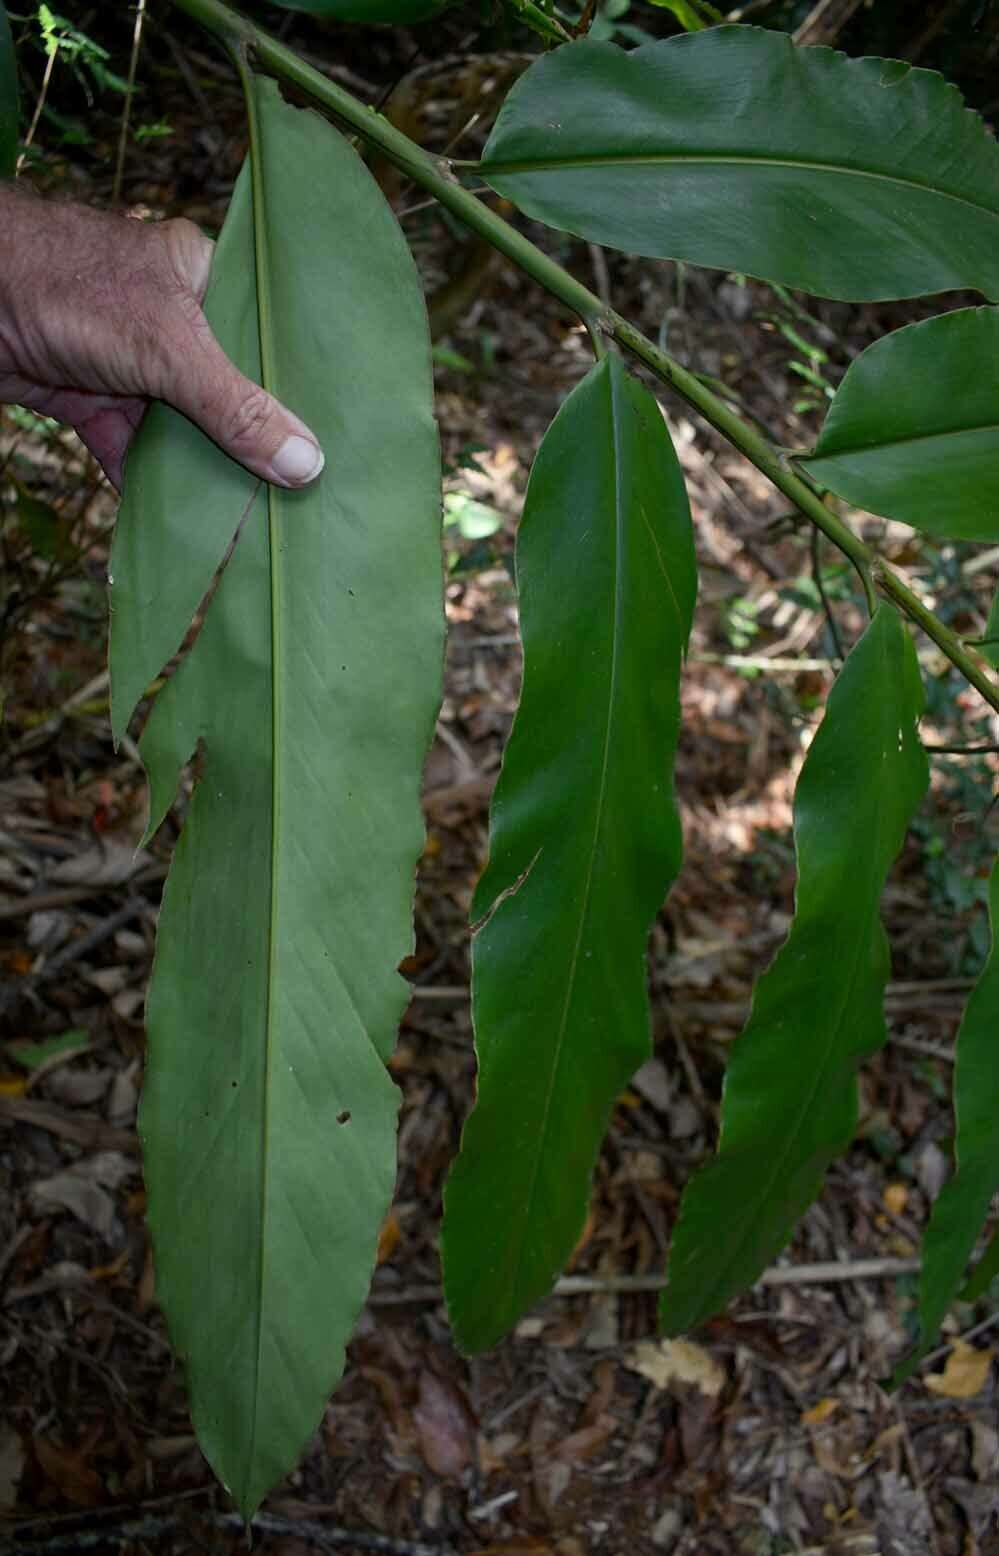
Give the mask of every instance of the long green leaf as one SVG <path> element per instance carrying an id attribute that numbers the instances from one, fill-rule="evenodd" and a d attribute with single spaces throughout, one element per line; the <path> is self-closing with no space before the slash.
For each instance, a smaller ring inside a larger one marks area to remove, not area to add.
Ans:
<path id="1" fill-rule="evenodd" d="M 899 520 L 936 535 L 974 540 L 999 539 L 999 308 L 961 309 L 903 328 L 878 340 L 852 362 L 831 404 L 813 454 L 801 463 L 825 487 L 862 509 Z"/>
<path id="2" fill-rule="evenodd" d="M 910 1375 L 934 1342 L 946 1310 L 958 1292 L 970 1256 L 985 1219 L 992 1196 L 999 1188 L 999 1069 L 996 1052 L 996 1035 L 999 1030 L 999 948 L 995 931 L 999 918 L 999 861 L 993 868 L 990 889 L 991 949 L 985 967 L 969 997 L 957 1038 L 954 1092 L 956 1123 L 955 1156 L 956 1170 L 935 1201 L 923 1242 L 920 1302 L 920 1344 L 895 1372 L 893 1382 L 897 1384 Z"/>
<path id="3" fill-rule="evenodd" d="M 517 559 L 525 665 L 523 695 L 493 803 L 489 862 L 474 897 L 473 916 L 491 914 L 474 941 L 473 1006 L 479 1057 L 478 1095 L 445 1196 L 444 1247 L 446 1293 L 455 1334 L 466 1351 L 488 1347 L 551 1287 L 581 1231 L 596 1153 L 616 1096 L 650 1051 L 643 957 L 650 923 L 679 867 L 682 841 L 673 797 L 672 766 L 679 720 L 678 681 L 697 588 L 689 512 L 678 463 L 657 403 L 612 356 L 597 364 L 564 404 L 542 443 L 528 486 Z"/>
<path id="4" fill-rule="evenodd" d="M 320 1416 L 364 1296 L 394 1178 L 396 1091 L 384 1068 L 406 993 L 395 967 L 411 945 L 411 881 L 422 838 L 418 778 L 437 703 L 441 666 L 439 449 L 431 411 L 430 347 L 422 298 L 410 256 L 376 186 L 349 145 L 323 120 L 283 104 L 273 81 L 252 84 L 254 199 L 244 185 L 230 222 L 219 291 L 249 272 L 259 340 L 239 365 L 252 374 L 263 360 L 266 386 L 308 420 L 328 454 L 320 482 L 299 492 L 261 488 L 191 653 L 157 699 L 141 746 L 153 787 L 152 827 L 172 797 L 180 766 L 203 741 L 203 766 L 167 882 L 148 1014 L 150 1053 L 141 1119 L 159 1295 L 188 1373 L 193 1417 L 202 1447 L 247 1517 L 291 1462 Z M 243 503 L 224 455 L 208 449 L 203 500 L 182 511 L 155 499 L 143 516 L 132 493 L 169 492 L 189 446 L 154 427 L 131 461 L 129 522 L 167 528 L 179 552 L 216 505 L 224 512 L 219 534 L 232 532 Z M 117 662 L 128 662 L 130 628 L 114 616 Z M 149 542 L 166 555 L 165 535 Z"/>
<path id="5" fill-rule="evenodd" d="M 849 1142 L 856 1124 L 856 1068 L 885 1038 L 882 998 L 890 961 L 878 908 L 885 877 L 927 784 L 927 762 L 915 730 L 924 700 L 914 648 L 896 612 L 884 603 L 848 658 L 831 693 L 824 718 L 802 768 L 794 804 L 798 873 L 796 913 L 786 943 L 756 986 L 750 1020 L 734 1046 L 726 1078 L 718 1156 L 695 1176 L 684 1195 L 670 1259 L 660 1319 L 667 1333 L 683 1333 L 720 1308 L 736 1293 L 753 1283 L 790 1236 L 794 1223 L 817 1194 L 826 1166 Z"/>
<path id="6" fill-rule="evenodd" d="M 16 64 L 12 35 L 5 5 L 0 1 L 0 178 L 8 178 L 14 175 L 17 157 L 18 139 L 18 98 Z"/>
<path id="7" fill-rule="evenodd" d="M 999 298 L 999 149 L 980 119 L 965 109 L 958 91 L 937 74 L 880 59 L 851 60 L 826 48 L 797 49 L 783 34 L 736 25 L 647 44 L 627 54 L 611 43 L 575 42 L 535 61 L 508 95 L 485 149 L 480 171 L 490 184 L 531 216 L 591 240 L 639 254 L 746 272 L 823 295 L 860 300 L 914 295 L 967 286 Z"/>

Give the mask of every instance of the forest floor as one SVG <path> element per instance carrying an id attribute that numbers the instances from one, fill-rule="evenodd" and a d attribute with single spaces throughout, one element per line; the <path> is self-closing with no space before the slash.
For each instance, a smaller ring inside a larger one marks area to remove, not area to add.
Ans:
<path id="1" fill-rule="evenodd" d="M 266 1501 L 253 1548 L 279 1556 L 320 1548 L 410 1556 L 806 1556 L 967 1556 L 999 1550 L 996 1304 L 957 1309 L 941 1349 L 893 1396 L 880 1385 L 913 1334 L 919 1237 L 948 1166 L 953 1034 L 988 936 L 983 907 L 995 758 L 936 758 L 931 791 L 884 896 L 893 959 L 886 1046 L 862 1070 L 859 1132 L 769 1277 L 678 1348 L 655 1340 L 655 1308 L 681 1188 L 714 1144 L 725 1055 L 746 1016 L 751 988 L 787 931 L 795 880 L 790 828 L 794 780 L 839 660 L 864 623 L 854 580 L 827 547 L 816 552 L 778 493 L 675 400 L 663 400 L 688 482 L 701 564 L 700 600 L 687 674 L 677 782 L 687 852 L 683 872 L 652 932 L 649 961 L 655 1052 L 618 1103 L 595 1176 L 590 1217 L 566 1281 L 502 1345 L 470 1363 L 452 1346 L 439 1290 L 440 1196 L 473 1091 L 467 912 L 486 846 L 488 801 L 518 697 L 520 662 L 511 568 L 516 522 L 534 450 L 556 407 L 590 364 L 586 337 L 552 300 L 498 264 L 444 338 L 437 403 L 448 473 L 447 691 L 425 777 L 427 839 L 418 884 L 412 999 L 390 1069 L 403 1093 L 397 1194 L 344 1377 L 301 1464 Z M 184 797 L 143 851 L 144 777 L 132 742 L 113 750 L 107 720 L 105 575 L 116 498 L 74 438 L 7 409 L 0 424 L 5 613 L 0 795 L 0 1552 L 238 1552 L 246 1541 L 192 1437 L 183 1380 L 157 1306 L 135 1122 L 144 1053 L 143 1009 L 160 891 L 183 815 Z M 822 377 L 831 385 L 871 339 L 938 308 L 819 304 L 718 274 L 616 257 L 532 228 L 532 235 L 690 366 L 723 380 L 783 447 L 807 447 L 822 419 Z M 124 206 L 152 216 L 186 214 L 217 231 L 244 147 L 239 103 L 226 69 L 182 26 L 148 47 L 150 105 L 172 125 L 126 163 Z M 984 627 L 995 561 L 968 547 L 918 545 L 904 527 L 850 518 L 967 635 Z M 918 645 L 930 700 L 922 734 L 940 745 L 996 740 L 994 724 L 924 640 Z M 107 203 L 114 146 L 38 159 L 38 183 Z M 403 217 L 431 292 L 468 257 L 459 238 L 428 209 Z M 399 73 L 388 42 L 339 72 L 360 96 Z M 400 212 L 419 202 L 397 186 L 388 191 Z"/>

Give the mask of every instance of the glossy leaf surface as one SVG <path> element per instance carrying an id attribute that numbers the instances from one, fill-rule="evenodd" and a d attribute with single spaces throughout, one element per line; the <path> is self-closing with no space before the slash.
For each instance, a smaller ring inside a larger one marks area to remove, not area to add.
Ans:
<path id="1" fill-rule="evenodd" d="M 635 253 L 745 272 L 823 295 L 857 300 L 908 296 L 965 286 L 999 298 L 999 149 L 980 119 L 965 108 L 959 92 L 939 75 L 892 61 L 849 58 L 825 48 L 796 49 L 784 34 L 736 25 L 647 44 L 629 53 L 610 43 L 574 42 L 536 60 L 508 95 L 484 152 L 481 171 L 489 183 L 529 215 L 587 239 Z"/>
<path id="2" fill-rule="evenodd" d="M 973 540 L 999 540 L 999 308 L 961 309 L 903 328 L 878 340 L 851 363 L 831 404 L 813 454 L 800 462 L 817 481 L 859 508 L 902 521 L 930 534 Z"/>
<path id="3" fill-rule="evenodd" d="M 452 1322 L 461 1346 L 473 1352 L 493 1343 L 552 1286 L 583 1226 L 595 1157 L 615 1098 L 650 1051 L 644 953 L 650 925 L 680 865 L 681 839 L 671 779 L 679 716 L 678 684 L 697 589 L 689 510 L 678 463 L 658 405 L 612 355 L 594 367 L 565 403 L 546 435 L 531 475 L 516 553 L 525 662 L 523 694 L 493 802 L 489 862 L 476 891 L 472 916 L 491 915 L 474 940 L 473 1009 L 479 1060 L 478 1095 L 445 1196 L 445 1285 Z"/>
<path id="4" fill-rule="evenodd" d="M 798 870 L 796 910 L 787 940 L 755 989 L 749 1023 L 734 1045 L 725 1080 L 719 1154 L 693 1178 L 684 1196 L 669 1261 L 660 1317 L 667 1334 L 686 1332 L 755 1281 L 787 1241 L 796 1221 L 817 1194 L 827 1164 L 848 1145 L 857 1121 L 855 1069 L 884 1040 L 883 993 L 889 970 L 888 949 L 878 910 L 884 880 L 927 785 L 927 762 L 915 729 L 924 700 L 912 641 L 892 607 L 883 604 L 842 668 L 800 775 L 793 808 Z"/>
<path id="5" fill-rule="evenodd" d="M 18 99 L 16 65 L 12 35 L 5 5 L 0 1 L 0 178 L 14 177 L 18 145 Z"/>
<path id="6" fill-rule="evenodd" d="M 999 1189 L 999 1071 L 996 1052 L 999 1029 L 999 958 L 995 931 L 999 916 L 999 863 L 993 869 L 990 888 L 991 949 L 986 964 L 968 1000 L 957 1037 L 954 1094 L 956 1123 L 955 1146 L 956 1171 L 935 1200 L 923 1242 L 920 1299 L 920 1346 L 895 1372 L 895 1383 L 909 1376 L 935 1340 L 946 1310 L 957 1295 L 994 1193 Z"/>
<path id="7" fill-rule="evenodd" d="M 273 81 L 253 83 L 257 193 L 242 185 L 217 257 L 215 302 L 259 326 L 239 364 L 307 420 L 327 451 L 325 474 L 303 491 L 260 488 L 191 654 L 158 696 L 141 745 L 153 787 L 153 827 L 173 797 L 181 766 L 202 743 L 202 766 L 166 888 L 148 1016 L 150 1052 L 141 1119 L 159 1295 L 187 1369 L 193 1416 L 203 1450 L 247 1516 L 290 1465 L 320 1416 L 368 1285 L 380 1225 L 394 1184 L 397 1092 L 385 1068 L 407 992 L 395 969 L 410 947 L 413 873 L 423 838 L 418 779 L 438 700 L 442 653 L 439 468 L 425 311 L 413 263 L 380 193 L 352 148 L 320 117 L 285 106 Z M 205 448 L 202 500 L 182 508 L 170 501 L 189 443 L 154 425 L 130 459 L 122 524 L 157 529 L 149 544 L 201 579 L 202 556 L 189 569 L 184 547 L 206 522 L 225 543 L 245 507 L 245 488 L 219 450 Z M 139 612 L 114 616 L 116 664 L 149 655 L 149 642 L 129 640 Z M 145 531 L 121 546 L 120 558 L 139 554 Z"/>

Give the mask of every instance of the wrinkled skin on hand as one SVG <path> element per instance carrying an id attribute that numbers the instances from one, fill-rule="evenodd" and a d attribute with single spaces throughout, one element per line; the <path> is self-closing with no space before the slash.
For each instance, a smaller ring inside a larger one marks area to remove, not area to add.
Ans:
<path id="1" fill-rule="evenodd" d="M 163 399 L 194 421 L 234 458 L 265 479 L 289 486 L 303 485 L 323 468 L 317 444 L 305 425 L 264 390 L 241 374 L 222 352 L 200 307 L 208 282 L 214 244 L 186 219 L 147 223 L 78 205 L 44 200 L 19 185 L 0 184 L 0 402 L 20 404 L 72 426 L 120 489 L 126 452 L 150 399 Z"/>

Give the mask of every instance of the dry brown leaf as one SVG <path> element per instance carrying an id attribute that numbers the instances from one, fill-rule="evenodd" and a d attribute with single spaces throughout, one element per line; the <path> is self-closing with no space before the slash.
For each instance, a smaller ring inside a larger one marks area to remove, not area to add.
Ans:
<path id="1" fill-rule="evenodd" d="M 529 1537 L 524 1537 L 511 1544 L 493 1545 L 471 1552 L 469 1556 L 555 1556 L 552 1547 L 546 1542 Z"/>
<path id="2" fill-rule="evenodd" d="M 802 1424 L 806 1426 L 815 1426 L 823 1423 L 832 1415 L 839 1406 L 839 1402 L 835 1397 L 827 1396 L 818 1401 L 815 1405 L 804 1412 L 801 1417 Z"/>
<path id="3" fill-rule="evenodd" d="M 995 1485 L 999 1483 L 999 1433 L 994 1426 L 982 1420 L 973 1420 L 969 1423 L 972 1445 L 972 1464 L 975 1476 L 981 1481 Z"/>
<path id="4" fill-rule="evenodd" d="M 66 1067 L 49 1071 L 45 1078 L 48 1095 L 55 1101 L 72 1107 L 92 1105 L 104 1096 L 113 1073 L 108 1068 L 84 1069 Z"/>
<path id="5" fill-rule="evenodd" d="M 705 1394 L 713 1397 L 718 1395 L 724 1387 L 726 1379 L 724 1370 L 703 1347 L 684 1339 L 672 1339 L 659 1342 L 641 1341 L 633 1349 L 625 1364 L 651 1381 L 657 1389 L 663 1390 L 679 1385 L 691 1385 Z"/>
<path id="6" fill-rule="evenodd" d="M 151 862 L 150 855 L 131 844 L 110 840 L 62 861 L 49 872 L 49 882 L 59 885 L 113 886 L 123 884 Z"/>
<path id="7" fill-rule="evenodd" d="M 418 1402 L 413 1412 L 421 1451 L 428 1466 L 435 1474 L 456 1478 L 472 1460 L 475 1441 L 475 1425 L 471 1410 L 461 1390 L 450 1380 L 425 1369 L 420 1374 Z"/>
<path id="8" fill-rule="evenodd" d="M 925 1379 L 926 1388 L 939 1395 L 952 1398 L 969 1398 L 980 1392 L 987 1381 L 994 1353 L 989 1349 L 979 1350 L 959 1339 L 955 1343 L 947 1359 L 943 1372 L 930 1374 Z"/>
<path id="9" fill-rule="evenodd" d="M 587 1457 L 602 1447 L 613 1434 L 616 1424 L 615 1418 L 609 1414 L 603 1414 L 594 1422 L 578 1429 L 565 1438 L 555 1449 L 555 1456 L 564 1462 L 571 1463 L 577 1462 Z"/>
<path id="10" fill-rule="evenodd" d="M 394 1209 L 390 1209 L 382 1225 L 379 1235 L 377 1250 L 376 1261 L 379 1266 L 390 1258 L 399 1244 L 401 1233 L 401 1229 L 397 1215 Z"/>
<path id="11" fill-rule="evenodd" d="M 45 1475 L 59 1490 L 67 1500 L 78 1506 L 97 1507 L 103 1500 L 103 1484 L 95 1469 L 86 1461 L 91 1444 L 85 1443 L 75 1450 L 64 1447 L 45 1437 L 36 1437 L 33 1442 L 34 1452 L 39 1465 Z"/>
<path id="12" fill-rule="evenodd" d="M 36 1212 L 45 1213 L 57 1210 L 66 1210 L 110 1244 L 119 1245 L 123 1239 L 123 1230 L 115 1212 L 114 1202 L 109 1194 L 97 1183 L 73 1172 L 63 1172 L 34 1185 L 31 1190 L 31 1202 Z"/>
<path id="13" fill-rule="evenodd" d="M 632 1078 L 630 1085 L 632 1089 L 659 1111 L 666 1112 L 672 1102 L 674 1087 L 665 1063 L 660 1058 L 654 1057 L 643 1064 Z"/>

